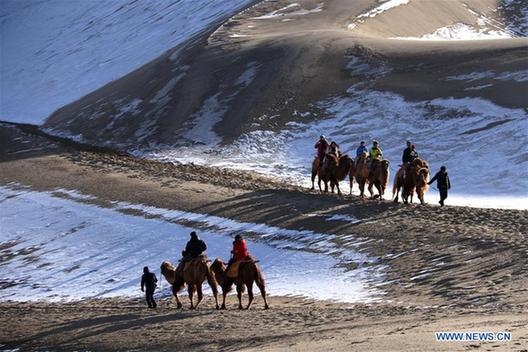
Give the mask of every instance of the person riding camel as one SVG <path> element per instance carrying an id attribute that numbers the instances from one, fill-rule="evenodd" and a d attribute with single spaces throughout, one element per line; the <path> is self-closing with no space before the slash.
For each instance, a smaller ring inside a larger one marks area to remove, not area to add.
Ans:
<path id="1" fill-rule="evenodd" d="M 362 141 L 361 140 L 360 145 L 356 150 L 356 157 L 355 161 L 359 160 L 359 158 L 363 153 L 367 153 L 368 155 L 368 150 L 366 146 L 364 141 Z"/>
<path id="2" fill-rule="evenodd" d="M 178 267 L 176 271 L 183 271 L 185 263 L 191 261 L 204 253 L 207 248 L 206 244 L 203 240 L 199 239 L 195 231 L 190 232 L 190 239 L 187 243 L 185 248 L 182 252 L 182 258 Z"/>
<path id="3" fill-rule="evenodd" d="M 407 147 L 403 152 L 402 158 L 403 176 L 405 179 L 408 170 L 414 159 L 418 158 L 418 153 L 416 152 L 416 148 L 414 144 L 413 145 L 410 141 L 406 141 Z"/>
<path id="4" fill-rule="evenodd" d="M 326 155 L 333 155 L 337 157 L 339 159 L 341 155 L 340 148 L 339 150 L 339 145 L 334 141 L 332 141 L 328 147 L 326 151 Z M 326 169 L 328 166 L 328 158 L 325 158 L 324 160 L 323 167 Z"/>
<path id="5" fill-rule="evenodd" d="M 376 163 L 377 161 L 381 161 L 383 156 L 381 148 L 379 148 L 379 142 L 375 140 L 374 139 L 372 148 L 371 148 L 369 153 L 370 159 L 370 163 L 369 176 L 373 176 L 373 175 L 375 171 Z"/>
<path id="6" fill-rule="evenodd" d="M 235 262 L 243 260 L 249 256 L 249 254 L 246 243 L 245 239 L 239 234 L 237 234 L 234 241 L 233 242 L 233 248 L 231 252 L 232 256 L 229 262 L 228 263 L 228 268 Z"/>
<path id="7" fill-rule="evenodd" d="M 318 157 L 321 164 L 322 164 L 325 157 L 326 152 L 329 145 L 324 135 L 321 135 L 319 140 L 315 145 L 314 147 L 317 149 L 317 157 Z"/>

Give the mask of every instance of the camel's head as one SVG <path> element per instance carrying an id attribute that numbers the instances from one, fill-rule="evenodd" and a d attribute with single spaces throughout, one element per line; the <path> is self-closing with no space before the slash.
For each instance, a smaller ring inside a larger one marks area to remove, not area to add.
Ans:
<path id="1" fill-rule="evenodd" d="M 161 265 L 160 267 L 161 271 L 162 274 L 165 275 L 170 271 L 174 271 L 175 269 L 175 267 L 168 261 L 164 261 Z"/>
<path id="2" fill-rule="evenodd" d="M 418 174 L 419 181 L 423 183 L 427 183 L 429 179 L 429 169 L 426 167 L 422 167 L 424 168 L 419 169 Z"/>

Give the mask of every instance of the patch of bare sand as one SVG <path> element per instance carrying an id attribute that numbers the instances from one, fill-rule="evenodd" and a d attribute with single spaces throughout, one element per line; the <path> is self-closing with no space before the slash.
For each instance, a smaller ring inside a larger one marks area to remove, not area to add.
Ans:
<path id="1" fill-rule="evenodd" d="M 522 311 L 497 312 L 483 310 L 422 308 L 415 306 L 401 307 L 390 305 L 364 305 L 348 306 L 288 298 L 273 297 L 270 301 L 272 305 L 271 310 L 261 310 L 257 298 L 257 306 L 250 311 L 236 309 L 236 297 L 228 296 L 228 310 L 218 311 L 213 308 L 211 297 L 207 297 L 202 307 L 195 311 L 177 310 L 169 299 L 162 300 L 156 310 L 147 309 L 140 300 L 106 299 L 68 303 L 0 303 L 3 314 L 0 323 L 0 348 L 20 348 L 24 350 L 41 350 L 62 351 L 71 350 L 116 351 L 120 350 L 195 351 L 227 350 L 240 351 L 306 351 L 363 351 L 367 350 L 384 351 L 442 351 L 483 349 L 488 350 L 521 351 L 528 341 L 528 333 L 525 329 L 528 319 Z M 435 341 L 434 331 L 510 331 L 514 340 L 510 342 L 468 342 L 448 343 Z"/>

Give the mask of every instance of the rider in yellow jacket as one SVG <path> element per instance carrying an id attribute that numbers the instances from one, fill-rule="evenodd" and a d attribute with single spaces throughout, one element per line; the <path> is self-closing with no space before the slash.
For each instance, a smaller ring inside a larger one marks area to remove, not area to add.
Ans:
<path id="1" fill-rule="evenodd" d="M 373 144 L 373 145 L 370 150 L 369 154 L 371 162 L 370 163 L 370 175 L 373 175 L 375 171 L 375 167 L 376 163 L 377 160 L 381 161 L 383 156 L 381 148 L 379 148 L 379 142 L 375 140 L 374 139 Z"/>

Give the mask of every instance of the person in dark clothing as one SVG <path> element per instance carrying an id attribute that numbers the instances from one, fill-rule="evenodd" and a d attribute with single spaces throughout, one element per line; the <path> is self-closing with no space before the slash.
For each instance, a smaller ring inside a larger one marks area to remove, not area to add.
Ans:
<path id="1" fill-rule="evenodd" d="M 187 243 L 185 248 L 182 252 L 182 258 L 176 270 L 182 275 L 185 263 L 191 261 L 199 256 L 203 254 L 203 252 L 208 248 L 203 240 L 199 239 L 195 231 L 192 231 L 190 234 L 191 239 Z"/>
<path id="2" fill-rule="evenodd" d="M 207 248 L 205 242 L 198 238 L 198 237 L 195 231 L 192 231 L 190 234 L 191 239 L 187 242 L 186 247 L 182 254 L 184 258 L 193 259 L 197 257 L 203 253 Z"/>
<path id="3" fill-rule="evenodd" d="M 143 273 L 141 280 L 141 291 L 145 293 L 146 300 L 149 308 L 156 308 L 157 306 L 153 296 L 157 285 L 157 279 L 154 273 L 150 272 L 148 267 L 144 266 Z"/>
<path id="4" fill-rule="evenodd" d="M 435 174 L 435 175 L 428 184 L 430 185 L 431 184 L 435 181 L 437 181 L 437 187 L 439 191 L 440 195 L 440 199 L 439 204 L 444 207 L 444 202 L 445 200 L 448 196 L 448 191 L 451 187 L 451 186 L 448 174 L 445 166 L 441 166 L 440 171 Z"/>
<path id="5" fill-rule="evenodd" d="M 404 151 L 402 157 L 403 177 L 405 178 L 409 169 L 409 168 L 412 163 L 414 159 L 418 158 L 418 153 L 416 152 L 416 148 L 414 144 L 413 144 L 409 141 L 407 141 L 407 147 Z"/>
<path id="6" fill-rule="evenodd" d="M 412 148 L 412 143 L 409 141 L 406 142 L 407 147 L 404 149 L 402 157 L 402 164 L 405 165 L 412 162 L 411 158 Z"/>

